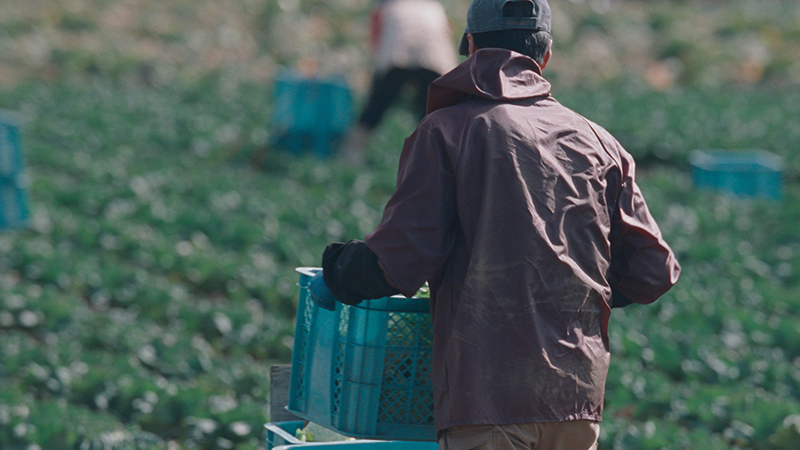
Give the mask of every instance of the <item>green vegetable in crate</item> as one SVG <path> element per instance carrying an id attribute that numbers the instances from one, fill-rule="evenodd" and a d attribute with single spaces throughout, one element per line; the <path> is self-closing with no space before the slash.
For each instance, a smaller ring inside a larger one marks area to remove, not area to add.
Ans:
<path id="1" fill-rule="evenodd" d="M 304 428 L 296 430 L 295 437 L 303 442 L 332 442 L 353 440 L 353 439 L 331 430 L 313 422 L 308 422 Z"/>
<path id="2" fill-rule="evenodd" d="M 426 281 L 422 287 L 420 287 L 420 288 L 415 296 L 415 297 L 420 298 L 430 298 L 430 288 L 427 282 Z"/>
<path id="3" fill-rule="evenodd" d="M 303 442 L 315 442 L 315 437 L 313 433 L 304 428 L 300 429 L 297 429 L 295 435 L 296 438 Z"/>

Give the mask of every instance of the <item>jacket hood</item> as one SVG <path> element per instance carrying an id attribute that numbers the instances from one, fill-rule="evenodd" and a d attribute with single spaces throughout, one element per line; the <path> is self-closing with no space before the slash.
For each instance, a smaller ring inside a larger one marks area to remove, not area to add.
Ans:
<path id="1" fill-rule="evenodd" d="M 537 63 L 529 57 L 512 51 L 494 48 L 479 49 L 466 60 L 453 69 L 436 80 L 429 86 L 427 105 L 427 113 L 455 104 L 465 96 L 471 96 L 498 101 L 509 101 L 549 95 L 551 86 L 541 75 L 541 69 Z"/>

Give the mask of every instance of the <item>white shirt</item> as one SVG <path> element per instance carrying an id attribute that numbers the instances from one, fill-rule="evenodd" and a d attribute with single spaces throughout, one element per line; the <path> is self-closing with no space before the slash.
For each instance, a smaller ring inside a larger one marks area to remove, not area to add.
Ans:
<path id="1" fill-rule="evenodd" d="M 394 67 L 412 68 L 420 67 L 442 74 L 447 72 L 458 64 L 457 57 L 448 17 L 442 5 L 434 0 L 387 0 L 380 5 L 378 12 L 378 33 L 374 57 L 375 72 L 380 73 Z"/>

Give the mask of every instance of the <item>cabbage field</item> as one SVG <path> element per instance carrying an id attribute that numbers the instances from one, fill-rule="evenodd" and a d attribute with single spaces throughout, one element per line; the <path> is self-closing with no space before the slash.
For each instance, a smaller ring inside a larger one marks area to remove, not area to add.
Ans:
<path id="1" fill-rule="evenodd" d="M 363 42 L 370 3 L 360 0 L 266 0 L 186 1 L 36 0 L 0 4 L 0 108 L 16 112 L 22 122 L 22 145 L 28 177 L 29 226 L 22 230 L 0 230 L 0 449 L 266 449 L 263 426 L 269 419 L 269 367 L 290 361 L 297 292 L 296 266 L 317 266 L 326 243 L 362 237 L 375 226 L 393 189 L 400 146 L 414 126 L 411 114 L 398 107 L 378 129 L 365 168 L 283 151 L 272 144 L 273 77 L 284 67 L 311 67 L 323 74 L 345 72 L 359 102 L 368 73 L 368 54 Z M 684 269 L 679 284 L 655 304 L 614 310 L 611 321 L 612 359 L 600 448 L 607 450 L 712 449 L 795 450 L 800 439 L 800 110 L 800 5 L 793 1 L 695 1 L 551 0 L 560 25 L 552 69 L 554 97 L 609 129 L 639 161 L 638 181 Z M 765 149 L 785 158 L 784 193 L 778 201 L 742 198 L 696 188 L 688 160 L 692 149 Z M 448 0 L 456 40 L 463 23 L 464 1 Z"/>

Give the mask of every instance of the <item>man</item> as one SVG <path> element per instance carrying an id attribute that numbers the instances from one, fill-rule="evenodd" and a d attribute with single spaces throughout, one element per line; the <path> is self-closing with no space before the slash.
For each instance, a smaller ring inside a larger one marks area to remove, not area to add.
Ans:
<path id="1" fill-rule="evenodd" d="M 470 58 L 430 85 L 427 116 L 405 143 L 400 161 L 397 187 L 377 228 L 362 241 L 329 245 L 323 256 L 324 282 L 338 300 L 350 304 L 399 292 L 411 297 L 425 281 L 429 281 L 434 332 L 433 376 L 435 421 L 441 449 L 547 449 L 582 450 L 596 448 L 609 360 L 608 323 L 612 307 L 653 302 L 676 283 L 681 268 L 662 236 L 634 179 L 634 160 L 607 131 L 558 103 L 550 94 L 550 84 L 540 75 L 551 57 L 550 10 L 546 0 L 472 0 L 462 47 Z"/>

